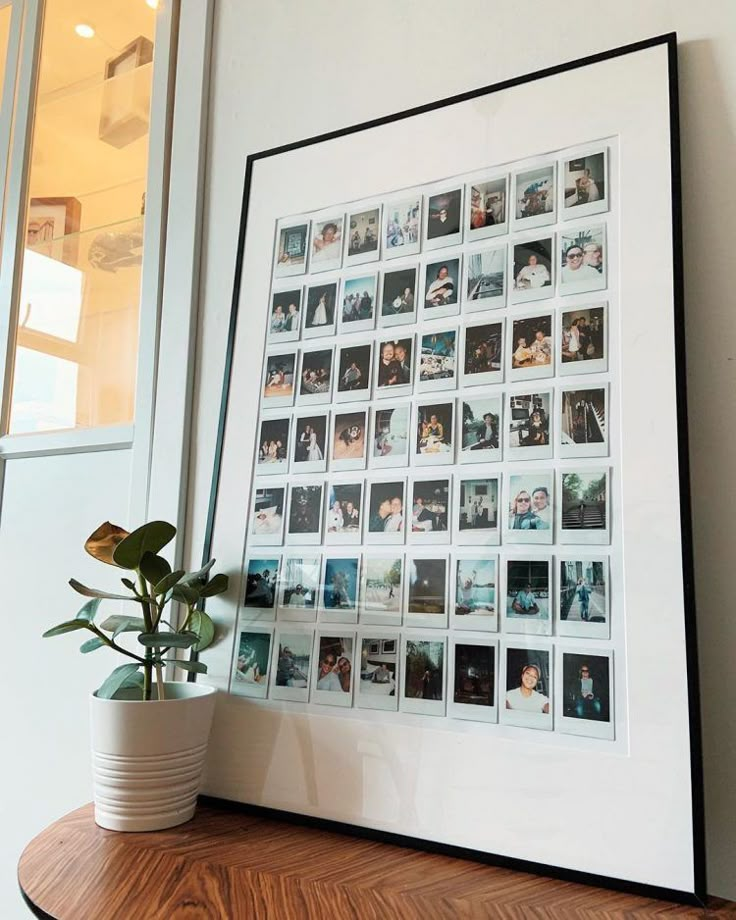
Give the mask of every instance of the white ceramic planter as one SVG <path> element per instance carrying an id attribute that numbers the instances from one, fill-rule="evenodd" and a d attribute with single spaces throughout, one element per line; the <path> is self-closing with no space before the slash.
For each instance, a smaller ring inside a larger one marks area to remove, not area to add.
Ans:
<path id="1" fill-rule="evenodd" d="M 149 831 L 172 827 L 188 820 L 194 815 L 215 705 L 216 689 L 195 683 L 167 682 L 165 686 L 166 699 L 143 702 L 139 699 L 101 699 L 93 694 L 91 698 L 91 721 L 95 814 L 96 823 L 103 828 L 120 831 Z"/>

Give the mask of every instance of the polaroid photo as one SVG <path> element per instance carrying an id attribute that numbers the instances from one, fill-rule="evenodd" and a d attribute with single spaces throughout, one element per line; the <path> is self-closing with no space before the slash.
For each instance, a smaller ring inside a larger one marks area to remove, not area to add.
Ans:
<path id="1" fill-rule="evenodd" d="M 504 591 L 504 618 L 503 627 L 505 632 L 535 635 L 551 635 L 553 614 L 552 605 L 552 556 L 528 556 L 507 558 L 502 562 Z"/>
<path id="2" fill-rule="evenodd" d="M 502 447 L 501 443 L 503 400 L 501 393 L 478 394 L 464 395 L 459 401 L 459 460 L 460 464 L 501 461 Z"/>
<path id="3" fill-rule="evenodd" d="M 499 319 L 492 322 L 474 323 L 465 326 L 463 333 L 461 380 L 463 386 L 489 385 L 502 382 L 504 377 L 503 352 L 504 320 Z"/>
<path id="4" fill-rule="evenodd" d="M 379 555 L 364 554 L 361 575 L 361 584 L 359 600 L 359 615 L 361 624 L 400 626 L 402 621 L 402 606 L 404 586 L 404 553 L 383 553 Z"/>
<path id="5" fill-rule="evenodd" d="M 350 555 L 341 553 L 340 555 L 326 554 L 323 558 L 322 583 L 320 595 L 319 614 L 320 622 L 355 624 L 358 619 L 358 593 L 360 582 L 360 554 Z"/>
<path id="6" fill-rule="evenodd" d="M 499 586 L 499 564 L 497 555 L 484 552 L 459 552 L 453 559 L 454 579 L 451 618 L 452 628 L 473 631 L 482 631 L 497 632 L 499 624 L 498 608 Z"/>
<path id="7" fill-rule="evenodd" d="M 562 387 L 559 394 L 560 412 L 559 430 L 560 434 L 560 456 L 564 458 L 571 457 L 598 457 L 607 456 L 609 452 L 607 421 L 609 417 L 608 402 L 609 388 L 607 382 L 599 385 L 579 385 Z"/>
<path id="8" fill-rule="evenodd" d="M 506 459 L 514 460 L 521 459 L 551 459 L 553 455 L 553 419 L 552 412 L 553 390 L 544 390 L 535 392 L 507 393 L 507 407 L 506 420 L 507 440 L 505 446 Z"/>
<path id="9" fill-rule="evenodd" d="M 383 468 L 407 466 L 409 462 L 411 408 L 410 403 L 399 403 L 395 405 L 381 405 L 373 408 L 373 421 L 370 444 L 370 468 Z"/>
<path id="10" fill-rule="evenodd" d="M 523 230 L 555 223 L 556 215 L 556 163 L 552 162 L 515 173 L 513 178 L 514 196 L 514 209 L 512 226 L 514 230 Z"/>
<path id="11" fill-rule="evenodd" d="M 333 472 L 365 469 L 368 440 L 368 426 L 369 410 L 368 406 L 357 406 L 340 409 L 336 407 L 332 414 L 332 425 L 330 437 L 330 468 Z"/>
<path id="12" fill-rule="evenodd" d="M 609 210 L 608 189 L 608 148 L 604 147 L 584 153 L 577 153 L 573 156 L 564 158 L 561 167 L 562 190 L 561 195 L 563 219 L 583 218 Z"/>
<path id="13" fill-rule="evenodd" d="M 407 588 L 404 624 L 408 627 L 425 627 L 441 629 L 448 629 L 448 591 L 449 559 L 447 553 L 424 550 L 418 550 L 407 556 Z"/>
<path id="14" fill-rule="evenodd" d="M 343 240 L 345 216 L 343 212 L 332 211 L 312 218 L 311 227 L 310 256 L 309 267 L 311 273 L 334 270 L 341 268 L 343 251 Z"/>
<path id="15" fill-rule="evenodd" d="M 284 700 L 296 702 L 308 702 L 312 653 L 314 642 L 314 630 L 290 624 L 277 627 L 273 648 L 273 656 L 271 666 L 269 695 L 272 700 Z"/>
<path id="16" fill-rule="evenodd" d="M 277 616 L 279 621 L 283 620 L 307 622 L 315 622 L 320 586 L 321 562 L 321 554 L 312 552 L 308 555 L 288 554 L 283 557 L 278 589 L 279 589 Z"/>
<path id="17" fill-rule="evenodd" d="M 417 313 L 417 286 L 418 268 L 415 262 L 408 265 L 398 267 L 382 272 L 382 280 L 380 302 L 380 326 L 385 327 L 412 324 L 416 321 Z"/>
<path id="18" fill-rule="evenodd" d="M 408 530 L 409 541 L 418 544 L 446 544 L 450 542 L 451 522 L 450 514 L 452 481 L 449 475 L 441 478 L 415 478 L 411 483 L 411 524 Z"/>
<path id="19" fill-rule="evenodd" d="M 269 353 L 265 356 L 264 367 L 261 409 L 280 408 L 290 406 L 294 404 L 297 357 L 298 352 L 294 350 Z"/>
<path id="20" fill-rule="evenodd" d="M 310 221 L 305 218 L 290 218 L 277 221 L 273 277 L 278 278 L 304 274 L 307 268 L 308 239 Z"/>
<path id="21" fill-rule="evenodd" d="M 329 404 L 331 400 L 334 355 L 332 346 L 312 348 L 301 352 L 301 357 L 298 389 L 296 399 L 297 405 L 320 405 Z"/>
<path id="22" fill-rule="evenodd" d="M 610 543 L 610 469 L 600 468 L 563 466 L 558 472 L 558 494 L 562 497 L 558 504 L 558 539 L 560 543 L 569 543 L 601 545 Z"/>
<path id="23" fill-rule="evenodd" d="M 573 553 L 558 557 L 559 586 L 558 591 L 558 614 L 556 627 L 558 635 L 588 639 L 610 639 L 610 599 L 609 560 L 607 556 L 587 556 Z"/>
<path id="24" fill-rule="evenodd" d="M 461 271 L 461 254 L 442 260 L 434 260 L 424 263 L 422 273 L 422 316 L 424 320 L 432 320 L 444 317 L 457 315 L 460 311 Z"/>
<path id="25" fill-rule="evenodd" d="M 361 708 L 396 711 L 398 707 L 400 636 L 396 631 L 362 630 L 357 634 L 361 658 L 360 669 L 355 681 L 355 704 Z"/>
<path id="26" fill-rule="evenodd" d="M 457 475 L 455 485 L 455 541 L 460 544 L 487 545 L 498 545 L 500 541 L 500 474 L 486 477 L 463 475 Z"/>
<path id="27" fill-rule="evenodd" d="M 291 485 L 289 492 L 286 532 L 286 542 L 291 544 L 310 545 L 319 545 L 322 541 L 322 518 L 324 487 L 324 483 L 321 479 L 308 483 L 301 483 L 297 485 Z"/>
<path id="28" fill-rule="evenodd" d="M 251 503 L 249 529 L 249 540 L 251 545 L 258 546 L 279 546 L 283 544 L 284 524 L 284 519 L 286 504 L 286 484 L 273 484 L 269 482 L 258 486 L 254 491 Z"/>
<path id="29" fill-rule="evenodd" d="M 508 187 L 508 176 L 482 178 L 466 185 L 466 217 L 465 222 L 467 243 L 505 234 L 508 230 L 508 209 L 507 205 Z"/>
<path id="30" fill-rule="evenodd" d="M 507 248 L 504 244 L 500 246 L 487 247 L 467 253 L 464 260 L 463 313 L 470 313 L 500 308 L 506 305 Z"/>
<path id="31" fill-rule="evenodd" d="M 544 311 L 509 317 L 507 350 L 508 360 L 508 381 L 536 379 L 554 376 L 554 365 L 555 349 L 553 336 L 555 319 L 552 313 Z"/>
<path id="32" fill-rule="evenodd" d="M 463 234 L 463 187 L 450 187 L 425 195 L 425 219 L 424 246 L 425 250 L 432 250 L 461 243 Z"/>
<path id="33" fill-rule="evenodd" d="M 327 466 L 327 440 L 329 429 L 329 411 L 311 411 L 307 410 L 294 415 L 293 457 L 292 464 L 292 473 L 296 475 L 324 472 Z"/>
<path id="34" fill-rule="evenodd" d="M 356 665 L 355 652 L 356 640 L 355 633 L 340 628 L 340 623 L 330 629 L 320 629 L 316 631 L 312 665 L 313 672 L 311 685 L 310 702 L 348 708 L 352 706 L 353 686 L 353 673 Z M 343 635 L 336 635 L 339 631 Z"/>
<path id="35" fill-rule="evenodd" d="M 498 722 L 497 688 L 498 644 L 496 640 L 479 638 L 453 637 L 450 642 L 450 663 L 448 702 L 448 716 L 456 718 L 491 723 Z"/>
<path id="36" fill-rule="evenodd" d="M 373 204 L 358 205 L 348 213 L 345 259 L 344 263 L 346 267 L 376 261 L 380 258 L 381 206 Z"/>
<path id="37" fill-rule="evenodd" d="M 613 741 L 615 737 L 613 680 L 614 663 L 613 650 L 597 648 L 570 648 L 558 647 L 556 667 L 556 726 L 561 733 Z"/>
<path id="38" fill-rule="evenodd" d="M 301 309 L 303 288 L 292 286 L 284 290 L 276 290 L 272 291 L 267 338 L 270 346 L 298 340 L 300 336 L 302 311 Z"/>
<path id="39" fill-rule="evenodd" d="M 342 545 L 356 545 L 361 543 L 363 508 L 363 479 L 351 482 L 331 482 L 326 490 L 325 529 L 325 536 L 324 543 L 329 544 L 338 543 Z"/>
<path id="40" fill-rule="evenodd" d="M 339 346 L 337 352 L 337 366 L 336 387 L 334 401 L 339 403 L 361 401 L 370 399 L 371 393 L 373 358 L 373 341 L 357 341 L 356 342 Z"/>
<path id="41" fill-rule="evenodd" d="M 585 226 L 560 232 L 559 237 L 560 280 L 559 289 L 560 295 L 577 294 L 599 290 L 607 287 L 607 263 L 606 228 L 605 224 Z"/>
<path id="42" fill-rule="evenodd" d="M 376 347 L 374 376 L 375 384 L 375 397 L 380 398 L 388 396 L 395 398 L 410 395 L 412 391 L 413 365 L 414 355 L 414 335 L 410 335 L 395 339 L 379 339 Z"/>
<path id="43" fill-rule="evenodd" d="M 389 480 L 373 480 L 368 483 L 367 504 L 367 530 L 364 537 L 365 543 L 396 544 L 403 544 L 405 540 L 405 517 L 406 481 L 403 477 Z"/>
<path id="44" fill-rule="evenodd" d="M 273 637 L 273 627 L 261 626 L 240 622 L 238 629 L 238 637 L 235 649 L 235 656 L 230 692 L 236 695 L 265 699 L 268 693 L 269 675 Z"/>
<path id="45" fill-rule="evenodd" d="M 525 470 L 521 472 L 509 472 L 506 477 L 506 513 L 504 523 L 504 543 L 539 544 L 550 544 L 554 542 L 554 470 Z"/>
<path id="46" fill-rule="evenodd" d="M 374 330 L 376 323 L 378 277 L 376 272 L 369 272 L 358 275 L 343 278 L 341 289 L 341 304 L 338 328 L 339 333 L 354 333 Z"/>
<path id="47" fill-rule="evenodd" d="M 413 460 L 414 465 L 420 466 L 453 464 L 454 460 L 454 417 L 455 399 L 437 400 L 417 403 Z"/>
<path id="48" fill-rule="evenodd" d="M 310 285 L 306 288 L 305 303 L 305 315 L 303 323 L 302 338 L 306 339 L 333 336 L 335 332 L 337 308 L 338 285 L 336 281 Z"/>
<path id="49" fill-rule="evenodd" d="M 560 348 L 558 365 L 559 375 L 575 375 L 608 371 L 608 325 L 607 304 L 605 303 L 575 307 L 559 311 L 559 327 L 557 339 Z"/>
<path id="50" fill-rule="evenodd" d="M 553 730 L 552 648 L 535 640 L 511 639 L 501 647 L 500 700 L 500 720 L 502 724 L 542 730 Z"/>
<path id="51" fill-rule="evenodd" d="M 242 620 L 267 623 L 275 621 L 276 615 L 277 587 L 281 561 L 281 555 L 261 553 L 257 555 L 250 555 L 246 558 L 244 566 L 245 584 L 243 605 L 240 616 Z"/>
<path id="52" fill-rule="evenodd" d="M 436 332 L 426 332 L 421 336 L 418 366 L 418 375 L 417 388 L 419 392 L 438 390 L 454 389 L 457 384 L 457 358 L 458 332 L 457 328 L 450 328 Z"/>
<path id="53" fill-rule="evenodd" d="M 384 205 L 383 214 L 384 219 L 383 252 L 385 259 L 393 259 L 399 257 L 407 257 L 419 253 L 421 244 L 420 238 L 422 223 L 422 193 L 403 192 L 401 196 L 391 200 Z"/>
<path id="54" fill-rule="evenodd" d="M 400 711 L 424 715 L 444 716 L 446 708 L 445 688 L 446 654 L 446 639 L 440 636 L 415 631 L 401 634 L 401 646 L 402 675 L 400 706 Z"/>
<path id="55" fill-rule="evenodd" d="M 288 472 L 289 462 L 291 418 L 287 416 L 269 418 L 261 416 L 257 445 L 256 470 L 256 476 L 284 474 Z"/>
<path id="56" fill-rule="evenodd" d="M 512 304 L 554 297 L 555 289 L 554 237 L 549 235 L 515 243 L 510 246 L 511 285 L 510 298 Z"/>

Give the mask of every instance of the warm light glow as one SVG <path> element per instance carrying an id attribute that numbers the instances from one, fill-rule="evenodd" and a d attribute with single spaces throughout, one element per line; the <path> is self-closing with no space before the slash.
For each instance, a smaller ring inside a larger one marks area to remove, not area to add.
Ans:
<path id="1" fill-rule="evenodd" d="M 94 37 L 95 33 L 94 29 L 91 25 L 84 23 L 80 23 L 75 26 L 75 32 L 78 36 L 86 39 L 90 39 Z"/>
<path id="2" fill-rule="evenodd" d="M 156 10 L 159 4 L 159 0 L 146 0 L 146 4 L 152 9 Z"/>

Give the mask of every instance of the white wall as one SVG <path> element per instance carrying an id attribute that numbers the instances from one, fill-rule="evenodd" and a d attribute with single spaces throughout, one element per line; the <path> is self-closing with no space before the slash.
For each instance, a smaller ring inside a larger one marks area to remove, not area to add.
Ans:
<path id="1" fill-rule="evenodd" d="M 289 0 L 219 0 L 216 10 L 211 99 L 204 262 L 195 415 L 196 446 L 193 452 L 190 485 L 192 552 L 198 555 L 206 516 L 233 277 L 245 157 L 252 152 L 352 124 L 675 29 L 680 38 L 681 96 L 689 398 L 705 747 L 710 892 L 736 899 L 732 854 L 736 847 L 736 726 L 721 677 L 736 652 L 736 620 L 729 611 L 730 584 L 726 577 L 736 544 L 736 520 L 728 511 L 733 490 L 730 475 L 736 456 L 736 428 L 730 423 L 728 395 L 736 382 L 736 359 L 718 345 L 736 336 L 729 268 L 731 242 L 736 236 L 736 211 L 729 181 L 736 128 L 736 10 L 732 0 L 711 0 L 706 6 L 687 0 L 592 0 L 575 8 L 562 0 L 378 0 L 365 4 L 315 0 L 303 5 Z M 595 105 L 582 88 L 578 101 L 560 100 L 560 118 L 568 105 Z"/>
<path id="2" fill-rule="evenodd" d="M 91 758 L 89 744 L 89 694 L 119 662 L 118 656 L 106 649 L 82 657 L 77 650 L 83 640 L 78 633 L 42 640 L 41 632 L 73 616 L 85 601 L 66 584 L 70 576 L 97 587 L 116 587 L 115 571 L 93 560 L 83 550 L 83 542 L 97 525 L 108 519 L 123 525 L 127 524 L 131 451 L 122 450 L 8 461 L 6 468 L 0 535 L 0 568 L 2 572 L 3 646 L 0 685 L 4 699 L 0 756 L 0 915 L 5 920 L 30 916 L 21 900 L 16 879 L 17 862 L 25 845 L 48 824 L 91 799 Z"/>

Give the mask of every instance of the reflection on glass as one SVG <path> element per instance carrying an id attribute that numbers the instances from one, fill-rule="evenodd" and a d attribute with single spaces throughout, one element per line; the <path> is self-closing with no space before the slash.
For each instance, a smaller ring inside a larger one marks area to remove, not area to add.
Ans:
<path id="1" fill-rule="evenodd" d="M 155 13 L 149 4 L 124 0 L 47 0 L 43 27 L 27 207 L 26 244 L 23 258 L 9 433 L 132 423 L 134 414 L 138 327 Z M 94 34 L 87 39 L 74 32 L 75 23 L 94 23 Z"/>

